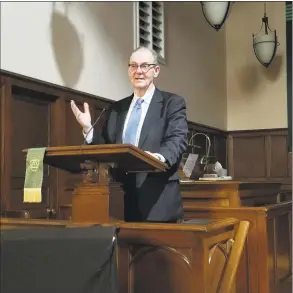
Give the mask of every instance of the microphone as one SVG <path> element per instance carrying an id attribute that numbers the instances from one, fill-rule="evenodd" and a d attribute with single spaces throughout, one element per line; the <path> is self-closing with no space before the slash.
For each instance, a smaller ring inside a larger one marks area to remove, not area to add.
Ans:
<path id="1" fill-rule="evenodd" d="M 201 149 L 202 147 L 198 145 L 191 144 L 192 138 L 193 140 L 194 135 L 193 135 L 188 142 L 187 147 L 191 147 L 191 152 L 193 153 L 195 148 Z M 185 159 L 187 159 L 189 154 L 190 153 L 184 153 L 182 157 Z"/>
<path id="2" fill-rule="evenodd" d="M 107 108 L 104 108 L 94 123 L 86 134 L 85 138 L 84 139 L 84 144 L 86 144 L 86 140 L 89 134 L 93 129 L 97 122 L 99 121 L 106 109 Z"/>

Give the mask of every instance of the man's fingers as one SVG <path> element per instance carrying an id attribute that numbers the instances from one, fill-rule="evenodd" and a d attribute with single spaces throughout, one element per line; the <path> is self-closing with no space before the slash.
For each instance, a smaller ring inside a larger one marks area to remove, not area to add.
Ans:
<path id="1" fill-rule="evenodd" d="M 78 108 L 73 100 L 71 100 L 71 107 L 73 112 L 76 117 L 77 118 L 81 113 L 81 112 Z"/>
<path id="2" fill-rule="evenodd" d="M 84 103 L 84 113 L 89 114 L 89 107 L 88 103 Z"/>

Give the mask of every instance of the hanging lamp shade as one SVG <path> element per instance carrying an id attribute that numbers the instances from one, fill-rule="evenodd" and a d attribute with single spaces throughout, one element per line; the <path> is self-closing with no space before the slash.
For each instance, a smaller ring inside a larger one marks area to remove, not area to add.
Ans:
<path id="1" fill-rule="evenodd" d="M 201 3 L 203 14 L 207 22 L 217 31 L 221 28 L 227 18 L 229 11 L 231 7 L 231 2 L 229 1 L 216 1 L 218 2 L 213 1 L 209 2 L 210 1 L 206 2 L 201 1 Z"/>
<path id="2" fill-rule="evenodd" d="M 269 26 L 268 22 L 268 18 L 266 15 L 266 5 L 265 7 L 265 11 L 264 16 L 262 19 L 262 25 L 260 30 L 258 34 L 253 34 L 253 46 L 255 55 L 258 60 L 263 66 L 267 67 L 270 65 L 274 58 L 276 53 L 277 47 L 279 44 L 277 37 L 276 30 L 272 31 Z M 262 29 L 264 26 L 264 31 L 261 35 Z"/>

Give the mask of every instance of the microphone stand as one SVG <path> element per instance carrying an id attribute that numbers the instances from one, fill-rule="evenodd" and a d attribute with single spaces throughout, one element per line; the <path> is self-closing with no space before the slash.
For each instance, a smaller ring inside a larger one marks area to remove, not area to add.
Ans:
<path id="1" fill-rule="evenodd" d="M 196 133 L 192 135 L 189 141 L 188 145 L 193 147 L 197 147 L 200 148 L 200 147 L 196 145 L 192 145 L 191 143 L 194 137 L 198 135 L 201 135 L 205 137 L 208 144 L 207 150 L 205 155 L 201 158 L 200 163 L 201 164 L 205 164 L 204 168 L 204 171 L 208 170 L 207 169 L 208 162 L 208 158 L 210 153 L 211 143 L 209 136 L 204 133 Z M 205 159 L 205 163 L 204 162 Z"/>

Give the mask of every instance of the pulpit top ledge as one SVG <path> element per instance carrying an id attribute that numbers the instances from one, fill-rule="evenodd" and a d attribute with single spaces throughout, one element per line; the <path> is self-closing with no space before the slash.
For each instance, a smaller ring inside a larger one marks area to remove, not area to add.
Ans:
<path id="1" fill-rule="evenodd" d="M 44 159 L 44 164 L 45 164 L 73 173 L 78 173 L 82 171 L 81 164 L 86 163 L 107 164 L 111 166 L 114 166 L 127 172 L 165 172 L 168 167 L 167 165 L 144 151 L 130 144 L 106 144 L 102 145 L 89 145 L 71 146 L 49 147 L 46 148 Z M 29 149 L 24 149 L 22 152 L 27 153 Z"/>

